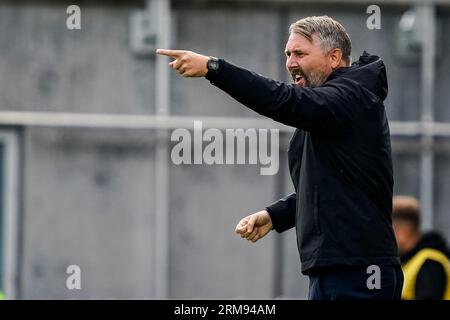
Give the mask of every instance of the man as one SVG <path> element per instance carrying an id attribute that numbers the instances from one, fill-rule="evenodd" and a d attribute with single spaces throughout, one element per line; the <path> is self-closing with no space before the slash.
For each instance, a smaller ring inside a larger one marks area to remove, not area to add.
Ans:
<path id="1" fill-rule="evenodd" d="M 365 52 L 356 63 L 350 66 L 351 42 L 343 26 L 327 16 L 304 18 L 292 24 L 285 50 L 287 71 L 292 75 L 293 84 L 285 84 L 269 79 L 220 59 L 182 50 L 158 50 L 157 53 L 176 58 L 169 65 L 185 77 L 205 77 L 212 83 L 252 110 L 287 125 L 297 128 L 290 143 L 288 154 L 290 172 L 295 192 L 269 206 L 264 210 L 243 218 L 236 227 L 236 232 L 248 240 L 256 242 L 273 229 L 282 232 L 295 226 L 303 273 L 308 275 L 310 280 L 309 299 L 399 299 L 403 280 L 392 224 L 392 188 L 393 184 L 389 128 L 383 103 L 387 95 L 387 83 L 384 63 L 379 58 Z M 373 265 L 378 267 L 381 285 L 374 288 L 369 282 Z"/>
<path id="2" fill-rule="evenodd" d="M 402 299 L 407 300 L 450 300 L 450 261 L 449 263 L 450 252 L 444 239 L 439 233 L 435 232 L 422 233 L 420 230 L 420 206 L 418 201 L 414 197 L 406 196 L 396 196 L 393 200 L 393 224 L 404 274 L 405 281 L 402 293 Z"/>

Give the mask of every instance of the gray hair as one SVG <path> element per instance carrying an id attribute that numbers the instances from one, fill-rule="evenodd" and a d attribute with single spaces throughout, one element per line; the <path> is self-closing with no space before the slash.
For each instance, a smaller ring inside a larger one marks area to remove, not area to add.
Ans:
<path id="1" fill-rule="evenodd" d="M 292 23 L 289 29 L 289 33 L 296 33 L 302 35 L 310 41 L 312 41 L 312 36 L 316 33 L 323 51 L 328 52 L 335 48 L 341 49 L 343 55 L 343 59 L 348 65 L 350 64 L 351 46 L 351 41 L 344 27 L 340 23 L 325 15 L 323 16 L 313 16 L 304 18 Z"/>

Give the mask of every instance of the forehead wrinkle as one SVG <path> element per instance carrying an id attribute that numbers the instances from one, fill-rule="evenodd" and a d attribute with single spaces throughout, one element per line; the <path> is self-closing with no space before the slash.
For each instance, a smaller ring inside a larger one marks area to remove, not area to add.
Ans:
<path id="1" fill-rule="evenodd" d="M 300 52 L 298 51 L 305 53 L 309 52 L 311 48 L 310 47 L 315 44 L 314 43 L 313 41 L 309 41 L 309 40 L 300 35 L 297 35 L 303 37 L 303 39 L 301 40 L 295 40 L 291 39 L 291 36 L 290 38 L 287 42 L 286 44 L 285 51 L 292 52 Z M 302 40 L 304 40 L 309 44 L 309 49 L 308 46 L 306 43 L 298 43 L 300 42 L 304 42 Z"/>

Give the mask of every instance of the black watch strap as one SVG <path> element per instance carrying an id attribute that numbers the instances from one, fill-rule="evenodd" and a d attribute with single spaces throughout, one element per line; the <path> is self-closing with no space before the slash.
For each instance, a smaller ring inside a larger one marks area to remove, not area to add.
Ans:
<path id="1" fill-rule="evenodd" d="M 222 68 L 224 61 L 225 60 L 214 57 L 211 56 L 208 61 L 207 63 L 207 67 L 208 71 L 206 77 L 207 79 L 211 78 L 215 76 L 219 73 Z"/>

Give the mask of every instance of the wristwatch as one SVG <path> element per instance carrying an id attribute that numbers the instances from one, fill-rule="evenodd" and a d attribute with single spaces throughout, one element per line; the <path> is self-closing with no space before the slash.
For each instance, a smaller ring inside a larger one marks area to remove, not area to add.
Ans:
<path id="1" fill-rule="evenodd" d="M 216 72 L 218 71 L 220 66 L 219 59 L 211 56 L 208 61 L 207 64 L 207 69 L 212 71 Z"/>

